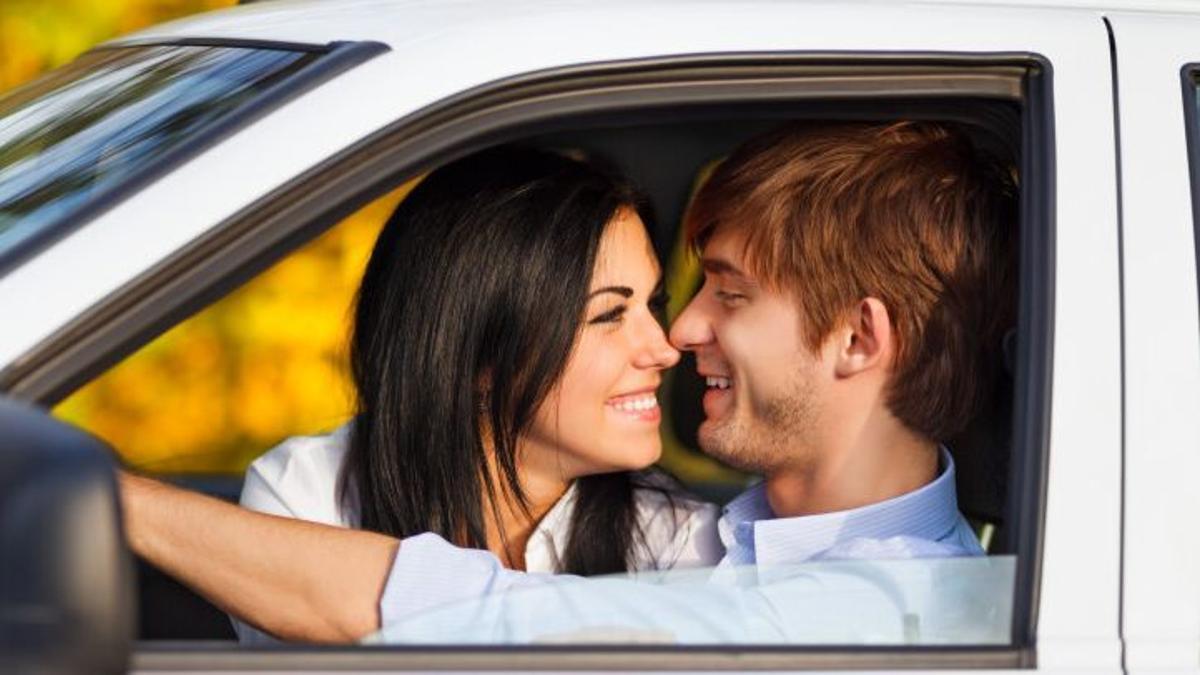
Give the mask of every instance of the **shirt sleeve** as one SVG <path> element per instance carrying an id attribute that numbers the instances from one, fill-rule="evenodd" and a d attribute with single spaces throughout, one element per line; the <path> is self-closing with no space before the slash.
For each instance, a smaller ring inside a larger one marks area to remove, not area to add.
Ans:
<path id="1" fill-rule="evenodd" d="M 511 590 L 565 583 L 580 578 L 576 576 L 521 572 L 504 568 L 497 557 L 489 551 L 455 547 L 436 534 L 426 533 L 402 540 L 385 585 L 380 604 L 381 624 L 398 624 L 414 616 L 443 606 L 470 601 Z"/>
<path id="2" fill-rule="evenodd" d="M 689 635 L 707 635 L 719 641 L 734 638 L 724 627 L 740 632 L 744 627 L 738 622 L 727 622 L 730 602 L 743 602 L 743 596 L 721 592 L 697 594 L 689 590 L 665 588 L 621 578 L 594 578 L 521 572 L 505 569 L 490 551 L 457 548 L 436 535 L 424 534 L 403 540 L 384 589 L 380 609 L 383 631 L 367 640 L 371 643 L 443 643 L 524 644 L 538 642 L 600 642 L 677 643 L 678 631 L 664 628 L 664 613 L 675 618 L 672 623 Z M 750 616 L 769 616 L 768 612 L 756 611 Z"/>
<path id="3" fill-rule="evenodd" d="M 650 644 L 794 644 L 893 645 L 916 644 L 1006 644 L 1010 638 L 1015 558 L 958 557 L 937 559 L 867 560 L 834 561 L 782 566 L 766 570 L 749 565 L 721 578 L 691 570 L 649 583 L 642 577 L 579 577 L 526 574 L 503 569 L 490 553 L 457 549 L 434 535 L 421 535 L 402 542 L 401 554 L 408 545 L 408 556 L 395 564 L 381 607 L 383 630 L 366 641 L 372 644 Z"/>

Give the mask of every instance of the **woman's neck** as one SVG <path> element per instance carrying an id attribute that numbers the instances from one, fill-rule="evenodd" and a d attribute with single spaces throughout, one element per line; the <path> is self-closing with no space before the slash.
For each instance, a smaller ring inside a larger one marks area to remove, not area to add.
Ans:
<path id="1" fill-rule="evenodd" d="M 518 467 L 518 476 L 521 481 L 527 508 L 523 508 L 513 495 L 503 488 L 506 480 L 493 462 L 489 462 L 492 475 L 492 484 L 498 487 L 496 497 L 498 508 L 493 509 L 486 491 L 482 496 L 488 549 L 499 558 L 506 567 L 517 570 L 526 570 L 525 550 L 533 532 L 542 519 L 562 497 L 571 484 L 569 480 L 544 475 L 540 472 L 527 470 L 523 465 Z"/>

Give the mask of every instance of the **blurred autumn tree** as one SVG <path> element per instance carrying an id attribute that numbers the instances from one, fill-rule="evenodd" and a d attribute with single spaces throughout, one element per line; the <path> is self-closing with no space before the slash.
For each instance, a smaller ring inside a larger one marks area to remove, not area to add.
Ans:
<path id="1" fill-rule="evenodd" d="M 410 185 L 405 185 L 360 210 L 242 287 L 173 328 L 67 398 L 55 410 L 57 415 L 86 428 L 111 443 L 129 464 L 151 472 L 241 473 L 256 456 L 289 435 L 327 432 L 349 418 L 354 404 L 345 361 L 352 300 L 378 231 Z"/>
<path id="2" fill-rule="evenodd" d="M 63 64 L 97 43 L 144 27 L 190 14 L 236 4 L 236 0 L 1 0 L 0 5 L 0 92 L 31 79 L 45 71 Z"/>
<path id="3" fill-rule="evenodd" d="M 350 303 L 378 230 L 409 186 L 405 186 L 367 206 L 236 291 L 163 334 L 59 404 L 54 413 L 89 430 L 110 442 L 129 464 L 154 472 L 241 472 L 255 456 L 288 435 L 325 431 L 346 420 L 353 402 L 344 362 Z M 0 0 L 0 93 L 68 61 L 95 44 L 127 32 L 192 13 L 235 4 L 235 0 Z"/>

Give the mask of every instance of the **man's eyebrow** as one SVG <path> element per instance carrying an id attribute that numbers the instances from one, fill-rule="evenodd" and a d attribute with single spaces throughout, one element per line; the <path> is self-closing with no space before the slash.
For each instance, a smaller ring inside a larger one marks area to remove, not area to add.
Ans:
<path id="1" fill-rule="evenodd" d="M 606 293 L 613 293 L 621 296 L 627 299 L 632 297 L 634 293 L 632 288 L 625 286 L 607 286 L 595 290 L 589 293 L 588 298 L 589 300 L 598 295 Z"/>
<path id="2" fill-rule="evenodd" d="M 720 274 L 730 276 L 740 281 L 747 283 L 754 283 L 753 278 L 744 272 L 732 263 L 724 259 L 720 258 L 704 257 L 701 261 L 702 269 L 708 274 Z"/>

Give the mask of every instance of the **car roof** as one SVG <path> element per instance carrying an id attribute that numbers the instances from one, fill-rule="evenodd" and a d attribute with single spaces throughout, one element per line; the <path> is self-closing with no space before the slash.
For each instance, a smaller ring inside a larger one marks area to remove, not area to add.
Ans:
<path id="1" fill-rule="evenodd" d="M 110 44 L 190 38 L 216 38 L 285 41 L 318 44 L 347 40 L 370 40 L 384 43 L 396 50 L 418 49 L 424 43 L 498 31 L 510 35 L 519 26 L 523 36 L 539 30 L 544 37 L 579 34 L 581 28 L 596 40 L 621 41 L 623 31 L 636 29 L 642 18 L 674 17 L 653 27 L 665 34 L 685 29 L 698 21 L 719 20 L 732 14 L 758 16 L 764 21 L 802 11 L 807 20 L 820 20 L 824 8 L 857 6 L 868 13 L 901 3 L 857 2 L 794 2 L 731 0 L 608 0 L 600 4 L 588 0 L 405 0 L 265 0 L 163 24 L 116 40 Z M 965 12 L 971 14 L 1026 13 L 1050 10 L 1101 13 L 1115 11 L 1200 14 L 1200 0 L 1112 0 L 1101 2 L 1078 0 L 996 2 L 958 0 L 951 2 L 903 2 L 904 9 L 917 12 Z"/>
<path id="2" fill-rule="evenodd" d="M 316 170 L 339 152 L 370 140 L 378 131 L 419 118 L 420 111 L 502 86 L 535 73 L 556 75 L 583 64 L 636 64 L 650 60 L 773 53 L 845 54 L 849 53 L 1035 55 L 1054 65 L 1055 85 L 1063 100 L 1055 114 L 1072 115 L 1069 100 L 1091 100 L 1097 86 L 1107 94 L 1109 44 L 1100 9 L 1082 7 L 1006 6 L 984 3 L 794 2 L 772 0 L 510 0 L 502 3 L 484 0 L 269 0 L 159 25 L 108 44 L 173 43 L 188 39 L 271 41 L 320 45 L 342 41 L 374 41 L 391 49 L 281 103 L 270 112 L 155 181 L 0 279 L 0 307 L 15 301 L 29 319 L 0 331 L 0 370 L 86 309 L 175 254 L 183 247 L 303 173 Z M 118 256 L 96 256 L 115 242 L 137 242 Z M 78 272 L 64 278 L 63 268 Z"/>

